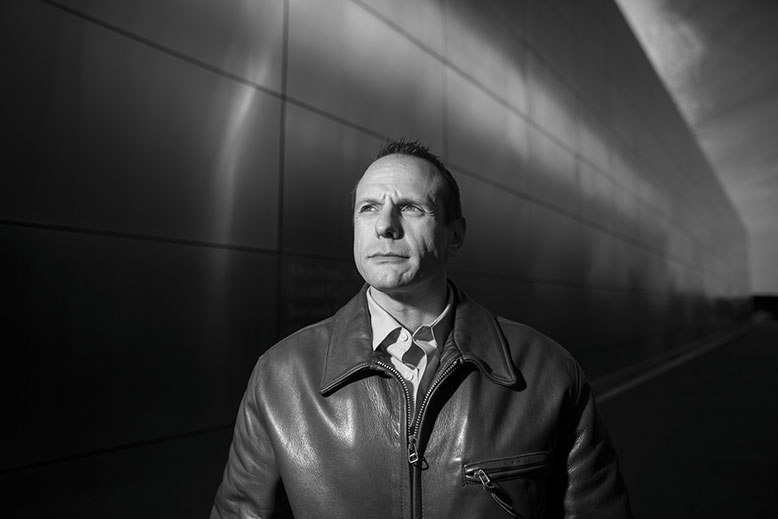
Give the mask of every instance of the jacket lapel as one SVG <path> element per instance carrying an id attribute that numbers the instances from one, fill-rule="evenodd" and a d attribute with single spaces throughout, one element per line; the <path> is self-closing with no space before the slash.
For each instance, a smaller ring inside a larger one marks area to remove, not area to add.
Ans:
<path id="1" fill-rule="evenodd" d="M 451 281 L 455 296 L 455 310 L 454 327 L 445 346 L 456 348 L 464 361 L 471 362 L 493 382 L 506 386 L 513 386 L 518 380 L 505 339 L 497 324 L 495 317 L 487 310 L 471 299 Z M 333 316 L 331 332 L 326 354 L 320 389 L 322 395 L 336 390 L 354 374 L 364 369 L 375 368 L 375 359 L 372 347 L 372 334 L 366 296 L 366 283 L 357 295 L 353 298 Z"/>
<path id="2" fill-rule="evenodd" d="M 332 321 L 331 335 L 328 343 L 320 390 L 321 394 L 326 394 L 334 390 L 349 378 L 353 373 L 370 367 L 373 354 L 369 312 L 367 308 L 366 291 L 369 285 L 365 284 L 357 295 L 353 298 L 333 316 Z"/>
<path id="3" fill-rule="evenodd" d="M 476 365 L 480 371 L 495 383 L 506 386 L 512 386 L 517 383 L 518 378 L 512 362 L 509 349 L 502 332 L 498 326 L 496 319 L 489 311 L 471 299 L 460 289 L 451 283 L 456 295 L 457 301 L 454 325 L 452 333 L 454 345 L 461 352 L 463 360 L 470 362 Z"/>

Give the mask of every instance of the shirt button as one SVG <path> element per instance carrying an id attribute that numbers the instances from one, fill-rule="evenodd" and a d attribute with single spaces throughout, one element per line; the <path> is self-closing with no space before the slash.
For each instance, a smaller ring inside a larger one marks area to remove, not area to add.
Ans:
<path id="1" fill-rule="evenodd" d="M 412 373 L 405 373 L 404 377 L 409 381 L 412 381 L 414 377 Z"/>
<path id="2" fill-rule="evenodd" d="M 406 332 L 404 331 L 402 332 L 401 332 L 399 336 L 399 340 L 404 342 L 408 340 L 408 336 Z"/>

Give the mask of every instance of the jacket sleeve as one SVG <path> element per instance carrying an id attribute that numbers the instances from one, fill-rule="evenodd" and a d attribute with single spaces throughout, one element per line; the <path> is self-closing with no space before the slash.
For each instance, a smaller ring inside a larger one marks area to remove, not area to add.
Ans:
<path id="1" fill-rule="evenodd" d="M 569 519 L 625 519 L 633 517 L 626 489 L 620 473 L 617 457 L 603 422 L 597 410 L 590 387 L 577 363 L 572 360 L 574 373 L 570 419 L 568 423 L 568 430 L 566 470 L 566 485 L 563 498 L 564 518 Z"/>
<path id="2" fill-rule="evenodd" d="M 210 515 L 211 519 L 265 519 L 272 517 L 275 504 L 276 488 L 279 484 L 280 478 L 273 447 L 267 432 L 262 406 L 261 370 L 262 360 L 261 358 L 251 376 L 240 406 L 235 425 L 233 438 L 221 484 L 218 489 Z"/>

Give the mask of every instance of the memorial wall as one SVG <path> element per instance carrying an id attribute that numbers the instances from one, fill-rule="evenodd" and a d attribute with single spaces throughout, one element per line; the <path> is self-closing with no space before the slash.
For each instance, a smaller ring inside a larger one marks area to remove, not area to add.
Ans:
<path id="1" fill-rule="evenodd" d="M 6 0 L 0 6 L 1 120 L 0 241 L 4 301 L 2 340 L 12 359 L 5 363 L 3 409 L 12 427 L 3 427 L 4 453 L 0 468 L 8 479 L 32 466 L 64 474 L 77 463 L 110 468 L 112 452 L 126 448 L 159 470 L 160 490 L 167 465 L 196 464 L 197 444 L 218 437 L 217 465 L 223 462 L 239 398 L 256 357 L 283 335 L 331 314 L 362 285 L 351 258 L 350 191 L 386 136 L 422 139 L 448 164 L 460 183 L 469 230 L 462 255 L 452 264 L 452 278 L 472 296 L 497 313 L 528 324 L 561 341 L 595 379 L 733 326 L 747 308 L 746 233 L 714 174 L 613 1 L 570 1 L 210 0 Z M 197 501 L 209 502 L 221 476 L 191 465 L 189 478 L 204 476 Z M 116 485 L 128 492 L 142 483 L 126 476 Z"/>

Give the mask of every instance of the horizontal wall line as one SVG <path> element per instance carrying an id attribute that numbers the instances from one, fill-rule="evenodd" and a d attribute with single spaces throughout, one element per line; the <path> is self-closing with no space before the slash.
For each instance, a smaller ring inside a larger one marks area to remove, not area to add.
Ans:
<path id="1" fill-rule="evenodd" d="M 705 245 L 678 223 L 649 204 L 641 197 L 608 172 L 603 171 L 586 157 L 540 125 L 530 116 L 520 111 L 509 102 L 493 92 L 475 78 L 455 65 L 449 60 L 404 31 L 390 20 L 359 0 L 351 0 L 400 34 L 423 51 L 470 82 L 485 94 L 522 119 L 530 126 L 544 135 L 565 151 L 611 181 L 620 189 L 631 196 L 654 213 L 663 217 L 664 221 L 670 224 L 698 246 L 711 252 Z M 367 127 L 363 126 L 272 89 L 193 57 L 187 54 L 134 33 L 54 0 L 39 0 L 47 4 L 164 53 L 286 102 L 290 103 L 333 121 L 379 139 L 387 139 L 387 135 Z M 558 73 L 542 56 L 538 55 L 555 75 L 570 88 L 567 78 Z M 585 101 L 574 87 L 570 90 L 578 97 Z M 612 128 L 615 137 L 619 138 Z M 540 204 L 544 202 L 535 201 Z"/>
<path id="2" fill-rule="evenodd" d="M 628 235 L 613 230 L 595 221 L 581 216 L 575 212 L 544 200 L 496 181 L 453 163 L 449 163 L 451 168 L 467 176 L 498 189 L 504 192 L 580 223 L 590 228 L 597 230 L 645 251 L 659 258 L 667 259 L 682 267 L 692 269 L 690 264 L 679 257 L 670 255 L 663 255 L 641 242 Z M 683 233 L 683 229 L 678 230 Z"/>
<path id="3" fill-rule="evenodd" d="M 608 172 L 604 172 L 595 164 L 549 132 L 530 117 L 513 106 L 506 100 L 491 91 L 476 79 L 441 55 L 403 30 L 391 21 L 360 0 L 351 0 L 356 4 L 397 32 L 420 49 L 470 82 L 485 94 L 524 120 L 533 128 L 543 134 L 576 159 L 584 162 L 595 171 L 611 181 L 618 187 L 701 249 L 708 253 L 713 254 L 709 247 L 688 231 L 685 227 L 654 207 Z M 54 0 L 39 0 L 47 4 L 164 53 L 271 96 L 378 139 L 385 139 L 389 136 L 353 122 L 304 102 L 193 57 L 182 52 L 131 32 Z M 679 257 L 662 255 L 638 241 L 622 235 L 594 222 L 579 216 L 555 205 L 503 185 L 448 161 L 456 169 L 474 178 L 553 211 L 633 245 L 643 250 L 695 272 L 691 265 Z M 570 88 L 568 80 L 540 55 L 538 56 L 549 69 Z M 215 243 L 217 247 L 243 250 L 243 248 Z M 576 88 L 570 90 L 580 99 L 586 101 Z M 247 250 L 258 251 L 250 246 Z M 537 54 L 534 49 L 527 50 Z"/>
<path id="4" fill-rule="evenodd" d="M 611 174 L 603 171 L 587 157 L 581 154 L 551 132 L 547 130 L 529 115 L 524 113 L 513 105 L 507 100 L 493 92 L 476 78 L 454 64 L 450 60 L 408 33 L 395 23 L 361 0 L 350 0 L 355 4 L 359 6 L 423 51 L 459 75 L 496 102 L 525 121 L 528 125 L 541 133 L 578 160 L 581 160 L 598 173 L 606 177 L 624 192 L 636 199 L 639 203 L 647 208 L 700 247 L 710 252 L 708 248 L 678 222 L 654 207 L 635 192 Z M 533 53 L 581 102 L 590 106 L 589 102 L 567 78 L 526 40 L 522 38 L 528 51 Z M 597 110 L 591 110 L 609 130 L 614 138 L 619 140 L 624 148 L 630 150 L 645 162 L 645 158 L 637 150 L 633 150 L 610 123 L 608 119 L 603 119 Z"/>
<path id="5" fill-rule="evenodd" d="M 214 242 L 209 241 L 132 233 L 57 224 L 23 221 L 4 219 L 0 219 L 0 225 L 70 233 L 132 240 L 180 245 L 216 249 L 269 254 L 279 254 L 275 250 L 261 247 Z"/>
<path id="6" fill-rule="evenodd" d="M 162 236 L 158 236 L 65 225 L 4 219 L 0 219 L 0 225 L 22 228 L 87 235 L 130 240 L 222 250 L 264 254 L 277 256 L 281 258 L 295 257 L 303 259 L 333 261 L 348 263 L 354 262 L 352 257 L 320 254 L 296 250 L 290 250 L 280 251 L 268 248 L 259 247 Z M 623 291 L 636 291 L 640 293 L 663 295 L 671 292 L 653 291 L 631 287 L 625 288 L 610 286 L 568 282 L 549 279 L 529 278 L 522 276 L 510 276 L 466 269 L 456 269 L 455 272 L 460 272 L 466 275 L 475 275 L 483 277 L 506 279 L 525 282 L 584 287 L 595 289 Z M 692 272 L 699 272 L 684 264 L 677 263 Z M 659 259 L 672 259 L 653 252 Z M 622 239 L 615 234 L 616 239 Z M 700 272 L 701 277 L 706 273 Z"/>
<path id="7" fill-rule="evenodd" d="M 193 57 L 185 53 L 134 33 L 114 24 L 105 21 L 54 0 L 39 0 L 42 2 L 115 33 L 128 38 L 166 54 L 174 57 L 252 88 L 275 97 L 282 97 L 282 95 L 274 90 L 247 79 L 239 75 L 225 70 Z"/>
<path id="8" fill-rule="evenodd" d="M 0 469 L 0 474 L 6 474 L 26 470 L 50 466 L 97 456 L 130 450 L 203 435 L 219 431 L 232 429 L 235 423 L 230 423 L 192 431 L 170 435 L 142 441 L 126 443 L 100 449 L 96 449 L 27 464 L 18 465 Z"/>
<path id="9" fill-rule="evenodd" d="M 55 0 L 39 0 L 43 2 L 77 17 L 128 38 L 166 54 L 213 73 L 249 87 L 280 100 L 285 101 L 367 134 L 379 138 L 385 138 L 386 135 L 342 118 L 280 92 L 213 65 L 170 47 L 166 46 L 73 8 L 62 4 Z"/>

